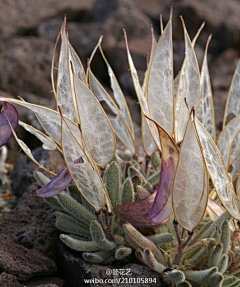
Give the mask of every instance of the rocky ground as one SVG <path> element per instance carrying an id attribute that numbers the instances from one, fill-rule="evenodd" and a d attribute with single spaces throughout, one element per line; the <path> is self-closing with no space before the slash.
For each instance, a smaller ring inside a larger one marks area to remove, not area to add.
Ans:
<path id="1" fill-rule="evenodd" d="M 172 4 L 174 9 L 173 23 L 175 75 L 180 71 L 184 54 L 183 32 L 178 15 L 183 15 L 190 37 L 194 36 L 202 21 L 207 22 L 196 45 L 196 51 L 199 62 L 201 64 L 207 37 L 213 33 L 208 58 L 214 98 L 216 123 L 218 128 L 221 128 L 224 107 L 232 76 L 240 55 L 240 5 L 238 0 L 209 0 L 198 1 L 184 0 L 180 1 L 158 0 L 80 0 L 57 1 L 53 0 L 32 1 L 28 0 L 13 0 L 0 2 L 0 96 L 21 97 L 30 102 L 47 106 L 54 107 L 54 97 L 52 91 L 50 73 L 53 48 L 65 14 L 67 15 L 67 26 L 71 42 L 85 65 L 100 35 L 104 35 L 103 46 L 106 56 L 115 72 L 129 104 L 133 119 L 137 127 L 140 125 L 140 115 L 130 75 L 121 25 L 124 25 L 127 31 L 130 49 L 141 79 L 146 68 L 146 54 L 149 53 L 151 40 L 149 23 L 153 24 L 156 36 L 159 35 L 159 12 L 163 12 L 163 20 L 165 25 L 169 16 L 169 8 Z M 12 182 L 10 190 L 16 199 L 9 199 L 0 219 L 0 286 L 13 287 L 17 286 L 40 287 L 73 287 L 82 286 L 83 275 L 89 270 L 88 276 L 96 276 L 105 270 L 98 266 L 93 268 L 82 261 L 80 254 L 74 254 L 59 243 L 58 232 L 55 228 L 53 210 L 41 199 L 36 197 L 35 192 L 37 188 L 31 173 L 37 167 L 19 152 L 19 148 L 13 139 L 8 145 L 9 151 L 7 162 L 16 166 L 9 176 Z M 55 171 L 59 171 L 64 162 L 56 152 L 43 152 L 41 148 L 34 151 L 35 158 Z M 92 69 L 108 90 L 109 84 L 106 71 L 100 58 L 97 54 L 92 64 Z M 35 138 L 27 134 L 19 128 L 18 135 L 32 150 L 41 145 Z M 37 125 L 34 115 L 19 108 L 20 118 L 29 123 Z M 147 268 L 133 267 L 137 274 L 147 274 Z M 1 192 L 7 191 L 1 185 Z"/>

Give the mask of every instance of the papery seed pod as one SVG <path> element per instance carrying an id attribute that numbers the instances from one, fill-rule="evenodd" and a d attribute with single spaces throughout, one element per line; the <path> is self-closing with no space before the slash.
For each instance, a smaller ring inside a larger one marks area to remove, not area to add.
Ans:
<path id="1" fill-rule="evenodd" d="M 223 254 L 220 260 L 218 267 L 219 272 L 224 273 L 227 269 L 228 268 L 229 256 L 227 254 Z"/>
<path id="2" fill-rule="evenodd" d="M 132 253 L 132 249 L 123 245 L 119 246 L 115 249 L 115 257 L 117 260 L 121 260 L 128 256 Z"/>
<path id="3" fill-rule="evenodd" d="M 114 161 L 112 162 L 111 162 L 104 174 L 103 181 L 104 182 L 110 198 L 113 208 L 114 212 L 116 208 L 116 204 L 118 201 L 120 184 L 120 177 L 121 177 L 120 173 L 120 169 L 118 164 Z"/>
<path id="4" fill-rule="evenodd" d="M 221 241 L 223 244 L 223 254 L 228 254 L 228 250 L 230 249 L 231 239 L 231 232 L 229 226 L 229 224 L 227 220 L 224 220 L 221 226 Z"/>
<path id="5" fill-rule="evenodd" d="M 101 250 L 96 252 L 91 253 L 87 252 L 83 253 L 82 256 L 84 260 L 95 264 L 99 264 L 101 263 L 108 258 L 110 254 L 109 255 L 109 251 L 105 251 Z"/>
<path id="6" fill-rule="evenodd" d="M 127 177 L 123 184 L 122 190 L 120 191 L 119 198 L 120 196 L 119 200 L 121 205 L 133 202 L 134 200 L 135 195 L 134 191 L 134 187 L 131 179 Z"/>
<path id="7" fill-rule="evenodd" d="M 219 243 L 215 248 L 210 255 L 208 262 L 208 266 L 210 267 L 214 267 L 215 265 L 217 268 L 220 261 L 223 251 L 223 244 L 221 243 Z"/>
<path id="8" fill-rule="evenodd" d="M 153 270 L 159 273 L 162 273 L 165 268 L 166 270 L 166 266 L 165 266 L 162 264 L 157 260 L 156 259 L 153 253 L 148 248 L 146 249 L 145 249 L 143 253 L 144 255 L 144 260 L 149 267 Z"/>
<path id="9" fill-rule="evenodd" d="M 91 221 L 95 219 L 94 215 L 85 208 L 85 207 L 69 196 L 62 193 L 58 195 L 58 199 L 60 204 L 66 211 L 79 220 L 84 223 L 88 225 L 90 225 Z"/>
<path id="10" fill-rule="evenodd" d="M 159 244 L 171 243 L 174 239 L 173 235 L 170 233 L 164 233 L 160 234 L 157 234 L 146 237 L 151 240 L 154 244 L 158 245 Z"/>
<path id="11" fill-rule="evenodd" d="M 153 242 L 142 235 L 139 231 L 134 228 L 131 224 L 128 223 L 123 225 L 126 238 L 130 245 L 137 249 L 138 248 L 143 250 L 144 249 L 148 249 L 154 253 L 154 255 L 159 262 L 163 264 L 164 264 L 164 258 L 161 252 Z"/>
<path id="12" fill-rule="evenodd" d="M 65 244 L 70 248 L 74 250 L 83 252 L 88 251 L 90 252 L 99 250 L 99 246 L 93 241 L 85 241 L 80 239 L 79 240 L 77 236 L 66 235 L 62 234 L 60 236 L 61 241 Z"/>
<path id="13" fill-rule="evenodd" d="M 174 270 L 167 272 L 164 273 L 170 281 L 174 282 L 175 283 L 181 283 L 185 281 L 185 274 L 180 270 L 178 270 L 174 269 Z"/>
<path id="14" fill-rule="evenodd" d="M 217 272 L 211 276 L 210 277 L 208 280 L 209 286 L 212 287 L 221 287 L 224 279 L 224 276 L 219 272 Z"/>
<path id="15" fill-rule="evenodd" d="M 147 182 L 151 184 L 153 186 L 157 186 L 159 184 L 160 176 L 160 171 L 158 171 L 156 172 L 149 177 L 148 176 Z"/>
<path id="16" fill-rule="evenodd" d="M 214 274 L 219 270 L 215 267 L 210 268 L 205 270 L 195 271 L 197 270 L 188 270 L 184 271 L 186 278 L 191 281 L 195 282 L 199 282 L 207 280 Z"/>
<path id="17" fill-rule="evenodd" d="M 81 236 L 90 238 L 91 236 L 89 228 L 90 227 L 83 224 L 82 224 L 74 218 L 73 217 L 60 212 L 57 212 L 56 214 L 56 218 L 55 225 L 58 229 L 64 232 L 65 232 Z"/>
<path id="18" fill-rule="evenodd" d="M 97 245 L 98 245 L 100 249 L 105 250 L 111 250 L 115 248 L 116 246 L 116 242 L 110 241 L 107 239 L 101 225 L 95 220 L 93 220 L 90 225 L 90 230 L 92 238 Z"/>
<path id="19" fill-rule="evenodd" d="M 139 199 L 142 199 L 148 197 L 150 194 L 144 187 L 139 185 L 140 186 L 136 186 L 136 189 Z"/>

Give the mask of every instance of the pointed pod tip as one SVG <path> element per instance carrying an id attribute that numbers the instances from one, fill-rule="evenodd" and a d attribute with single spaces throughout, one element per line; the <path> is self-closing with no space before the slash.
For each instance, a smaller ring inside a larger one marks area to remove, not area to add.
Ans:
<path id="1" fill-rule="evenodd" d="M 192 121 L 195 120 L 195 107 L 192 107 L 191 111 L 190 112 L 190 118 Z"/>
<path id="2" fill-rule="evenodd" d="M 26 101 L 20 96 L 17 97 L 22 101 Z"/>
<path id="3" fill-rule="evenodd" d="M 64 15 L 64 19 L 62 27 L 62 30 L 65 30 L 66 28 L 67 17 L 65 13 Z"/>
<path id="4" fill-rule="evenodd" d="M 99 39 L 98 44 L 100 46 L 102 42 L 103 38 L 103 35 L 101 35 Z"/>
<path id="5" fill-rule="evenodd" d="M 127 38 L 126 30 L 125 29 L 124 25 L 122 25 L 122 29 L 124 34 L 124 37 Z"/>
<path id="6" fill-rule="evenodd" d="M 186 28 L 184 20 L 182 16 L 183 15 L 180 15 L 180 19 L 184 30 L 186 30 Z"/>
<path id="7" fill-rule="evenodd" d="M 91 71 L 90 64 L 90 60 L 91 59 L 87 58 L 87 66 L 90 71 Z"/>
<path id="8" fill-rule="evenodd" d="M 172 20 L 173 12 L 173 6 L 170 6 L 170 20 Z"/>

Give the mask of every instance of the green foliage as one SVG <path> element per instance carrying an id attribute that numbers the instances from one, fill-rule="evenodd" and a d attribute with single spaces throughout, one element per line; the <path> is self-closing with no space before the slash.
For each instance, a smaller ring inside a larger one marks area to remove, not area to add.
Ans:
<path id="1" fill-rule="evenodd" d="M 56 227 L 65 234 L 60 235 L 61 241 L 74 250 L 83 252 L 82 256 L 86 261 L 97 264 L 109 264 L 116 260 L 127 260 L 135 248 L 135 254 L 138 260 L 159 274 L 166 283 L 177 287 L 186 286 L 237 286 L 240 276 L 238 271 L 230 275 L 228 274 L 230 259 L 230 253 L 233 236 L 229 222 L 232 218 L 227 211 L 222 213 L 215 221 L 211 221 L 209 217 L 205 218 L 203 224 L 197 227 L 193 236 L 181 227 L 175 228 L 172 216 L 167 224 L 149 229 L 138 229 L 128 223 L 122 223 L 116 212 L 114 215 L 104 211 L 96 212 L 84 197 L 72 185 L 69 190 L 46 200 L 51 206 L 59 210 L 56 214 Z M 152 184 L 157 185 L 161 172 L 158 152 L 153 154 L 152 161 L 153 166 L 148 170 L 150 175 L 147 179 L 141 169 L 141 165 L 135 162 L 131 164 L 128 163 L 122 168 L 117 161 L 112 161 L 107 167 L 103 174 L 103 179 L 115 212 L 117 204 L 125 204 L 146 198 L 151 194 L 148 190 L 152 190 Z M 40 184 L 45 184 L 49 180 L 39 172 L 36 177 Z M 158 180 L 153 180 L 156 176 Z"/>

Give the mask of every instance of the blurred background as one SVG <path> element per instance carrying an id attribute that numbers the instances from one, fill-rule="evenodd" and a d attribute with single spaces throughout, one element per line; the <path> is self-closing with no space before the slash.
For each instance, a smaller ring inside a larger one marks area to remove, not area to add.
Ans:
<path id="1" fill-rule="evenodd" d="M 129 46 L 141 80 L 146 69 L 146 57 L 150 50 L 151 41 L 150 24 L 152 24 L 157 38 L 160 32 L 159 13 L 162 12 L 164 26 L 168 21 L 170 6 L 173 6 L 174 68 L 175 76 L 181 68 L 184 55 L 183 31 L 179 16 L 182 15 L 191 38 L 195 35 L 202 22 L 207 22 L 195 46 L 196 53 L 201 67 L 205 45 L 209 34 L 213 34 L 209 48 L 208 59 L 215 105 L 215 115 L 217 127 L 221 129 L 223 113 L 226 99 L 232 76 L 240 56 L 240 0 L 204 0 L 200 1 L 182 0 L 80 0 L 44 0 L 40 1 L 22 0 L 0 0 L 0 96 L 22 97 L 30 102 L 54 108 L 54 98 L 52 91 L 50 75 L 52 55 L 55 41 L 61 27 L 65 13 L 67 17 L 67 26 L 71 43 L 79 55 L 85 67 L 87 60 L 98 41 L 100 35 L 104 35 L 103 42 L 103 49 L 119 81 L 131 110 L 133 119 L 136 125 L 140 125 L 139 106 L 134 91 L 131 79 L 121 25 L 125 26 L 128 36 Z M 108 90 L 109 84 L 106 70 L 98 53 L 92 64 L 92 70 Z M 32 149 L 41 144 L 36 139 L 20 131 L 20 136 Z M 34 117 L 23 109 L 19 109 L 21 118 L 30 124 L 34 121 Z M 10 143 L 12 149 L 19 150 L 14 139 Z M 9 161 L 16 161 L 16 154 L 11 158 L 11 152 Z"/>

